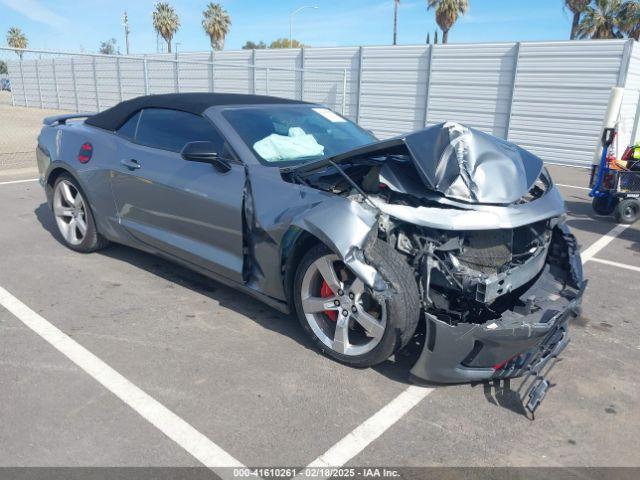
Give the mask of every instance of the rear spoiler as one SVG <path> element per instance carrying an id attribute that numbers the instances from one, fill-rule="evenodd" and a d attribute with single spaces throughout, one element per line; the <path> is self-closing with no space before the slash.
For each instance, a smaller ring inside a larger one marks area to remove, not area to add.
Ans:
<path id="1" fill-rule="evenodd" d="M 86 118 L 93 116 L 96 113 L 83 112 L 85 113 L 77 113 L 58 115 L 49 116 L 43 119 L 43 124 L 49 126 L 62 125 L 66 124 L 66 121 L 71 119 Z"/>

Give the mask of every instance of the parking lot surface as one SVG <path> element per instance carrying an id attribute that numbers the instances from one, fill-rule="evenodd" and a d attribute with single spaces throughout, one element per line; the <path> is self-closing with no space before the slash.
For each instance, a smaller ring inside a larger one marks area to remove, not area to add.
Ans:
<path id="1" fill-rule="evenodd" d="M 638 369 L 640 355 L 637 298 L 640 281 L 640 226 L 616 229 L 611 218 L 594 216 L 588 198 L 586 169 L 550 168 L 566 200 L 569 221 L 584 253 L 592 247 L 584 269 L 589 280 L 582 317 L 572 322 L 572 340 L 550 375 L 553 386 L 532 422 L 526 415 L 517 394 L 521 379 L 505 383 L 446 386 L 410 386 L 407 359 L 401 356 L 366 371 L 345 367 L 315 352 L 294 318 L 279 313 L 245 295 L 161 259 L 116 244 L 89 256 L 76 253 L 62 246 L 40 185 L 30 180 L 28 173 L 0 176 L 0 288 L 7 292 L 0 316 L 0 466 L 198 466 L 203 461 L 197 452 L 223 452 L 247 466 L 305 465 L 333 461 L 355 466 L 640 466 L 635 442 L 640 428 Z M 38 320 L 59 330 L 35 331 Z M 9 303 L 27 308 L 17 315 L 6 308 Z M 69 349 L 79 348 L 77 357 L 69 358 Z M 150 398 L 140 401 L 137 388 Z"/>

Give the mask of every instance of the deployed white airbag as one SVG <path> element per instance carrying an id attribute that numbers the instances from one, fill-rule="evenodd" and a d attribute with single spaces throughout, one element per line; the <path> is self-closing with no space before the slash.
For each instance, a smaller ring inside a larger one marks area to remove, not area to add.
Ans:
<path id="1" fill-rule="evenodd" d="M 324 146 L 318 144 L 313 135 L 306 133 L 301 127 L 291 127 L 288 132 L 288 136 L 280 135 L 274 133 L 257 142 L 253 146 L 254 150 L 265 160 L 271 162 L 293 160 L 304 157 L 322 156 L 324 153 Z"/>

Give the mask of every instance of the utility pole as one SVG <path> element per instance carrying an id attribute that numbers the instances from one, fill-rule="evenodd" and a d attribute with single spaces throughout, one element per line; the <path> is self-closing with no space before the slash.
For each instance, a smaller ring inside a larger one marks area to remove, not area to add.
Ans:
<path id="1" fill-rule="evenodd" d="M 393 46 L 397 45 L 397 36 L 398 6 L 400 2 L 400 0 L 394 0 L 394 15 L 393 36 Z"/>
<path id="2" fill-rule="evenodd" d="M 125 37 L 126 53 L 128 56 L 130 52 L 129 43 L 129 35 L 130 31 L 127 12 L 125 11 L 123 14 L 122 18 L 124 29 Z"/>

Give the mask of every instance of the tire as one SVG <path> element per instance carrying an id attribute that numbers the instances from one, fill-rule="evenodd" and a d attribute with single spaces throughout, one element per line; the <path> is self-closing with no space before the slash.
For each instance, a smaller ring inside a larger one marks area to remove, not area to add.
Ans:
<path id="1" fill-rule="evenodd" d="M 638 220 L 640 213 L 640 200 L 636 199 L 627 198 L 619 202 L 615 210 L 614 216 L 617 223 L 627 224 L 631 224 Z"/>
<path id="2" fill-rule="evenodd" d="M 618 203 L 618 198 L 613 198 L 607 195 L 602 197 L 594 197 L 592 201 L 592 205 L 594 212 L 598 215 L 602 215 L 607 216 L 612 214 L 615 210 Z"/>
<path id="3" fill-rule="evenodd" d="M 324 245 L 318 245 L 306 253 L 299 263 L 294 279 L 293 289 L 295 312 L 302 326 L 319 350 L 335 360 L 353 367 L 369 367 L 385 361 L 395 352 L 407 344 L 415 332 L 420 316 L 420 305 L 419 294 L 414 272 L 401 255 L 386 242 L 378 240 L 368 253 L 367 260 L 382 276 L 389 286 L 388 290 L 381 295 L 375 296 L 372 290 L 361 281 Z M 338 290 L 335 284 L 331 288 L 317 266 L 331 264 L 343 290 Z M 345 328 L 347 341 L 343 342 L 336 339 L 344 337 Z M 320 298 L 325 302 L 318 307 Z M 335 300 L 341 303 L 335 307 Z"/>
<path id="4" fill-rule="evenodd" d="M 72 250 L 83 253 L 89 253 L 104 248 L 109 242 L 97 232 L 93 215 L 86 196 L 74 178 L 67 174 L 62 174 L 56 180 L 53 187 L 52 206 L 55 222 L 64 244 Z"/>

